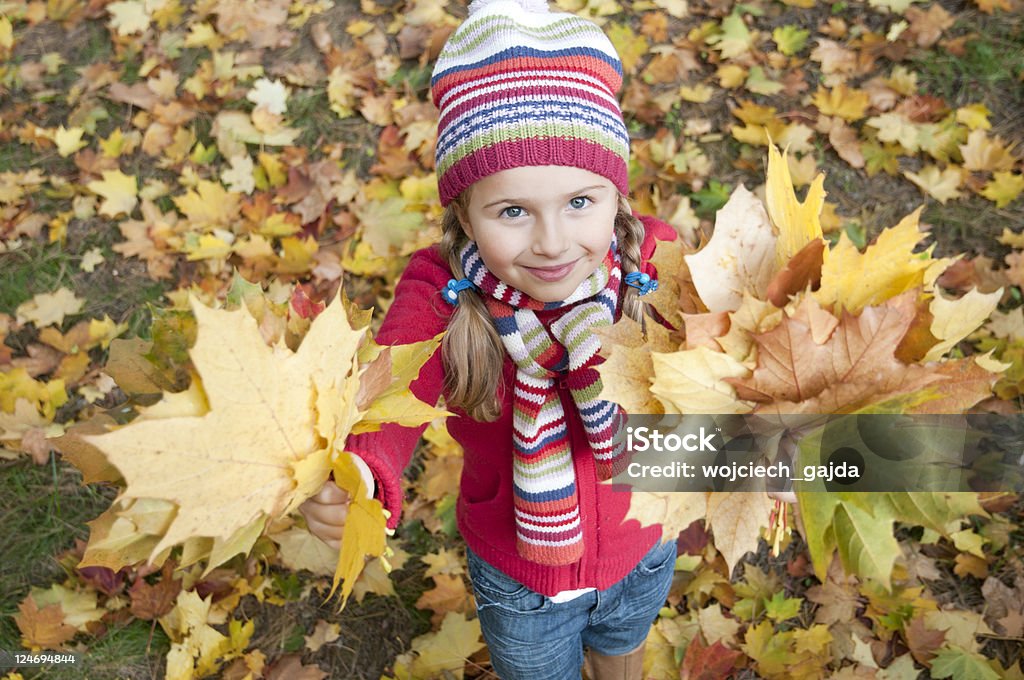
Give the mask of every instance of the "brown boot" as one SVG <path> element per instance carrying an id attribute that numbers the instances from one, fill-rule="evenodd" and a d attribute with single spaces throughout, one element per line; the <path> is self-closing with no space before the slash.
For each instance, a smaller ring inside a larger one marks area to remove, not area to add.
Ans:
<path id="1" fill-rule="evenodd" d="M 625 654 L 613 656 L 603 655 L 589 649 L 586 654 L 583 669 L 585 676 L 591 680 L 643 680 L 643 662 L 646 640 L 635 649 Z"/>

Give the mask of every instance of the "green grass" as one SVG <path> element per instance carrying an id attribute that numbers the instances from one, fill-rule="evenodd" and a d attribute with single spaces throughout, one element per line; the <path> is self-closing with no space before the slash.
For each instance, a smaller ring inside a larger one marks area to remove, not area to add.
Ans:
<path id="1" fill-rule="evenodd" d="M 121 240 L 114 227 L 106 229 L 90 229 L 70 247 L 32 242 L 15 251 L 0 254 L 0 312 L 14 315 L 18 306 L 38 293 L 49 293 L 63 287 L 71 288 L 78 297 L 88 301 L 77 317 L 102 317 L 105 313 L 118 322 L 129 323 L 128 335 L 143 335 L 151 322 L 150 304 L 160 304 L 168 286 L 167 282 L 153 281 L 145 274 L 145 266 L 140 260 L 122 260 L 110 247 Z M 103 251 L 106 261 L 89 274 L 80 270 L 79 264 L 85 252 L 97 247 Z"/>
<path id="2" fill-rule="evenodd" d="M 110 494 L 95 486 L 81 486 L 81 473 L 69 465 L 53 460 L 45 466 L 35 465 L 25 457 L 3 464 L 0 481 L 0 554 L 4 556 L 0 563 L 0 649 L 20 649 L 18 629 L 10 617 L 17 612 L 17 606 L 32 585 L 46 586 L 62 580 L 63 570 L 54 558 L 60 552 L 74 546 L 74 539 L 87 539 L 88 529 L 85 522 L 98 516 L 110 504 Z"/>
<path id="3" fill-rule="evenodd" d="M 165 664 L 165 657 L 170 647 L 170 643 L 161 627 L 153 622 L 135 620 L 128 624 L 110 629 L 103 637 L 90 640 L 88 650 L 80 656 L 81 663 L 73 667 L 52 666 L 22 673 L 26 680 L 81 680 L 85 678 L 92 680 L 139 680 L 162 677 Z"/>
<path id="4" fill-rule="evenodd" d="M 51 292 L 61 287 L 71 285 L 72 275 L 77 268 L 72 261 L 72 256 L 57 244 L 43 244 L 33 241 L 14 251 L 0 254 L 0 312 L 13 315 L 18 306 L 38 293 Z"/>
<path id="5" fill-rule="evenodd" d="M 921 83 L 930 94 L 943 98 L 953 108 L 976 102 L 985 103 L 994 114 L 993 120 L 1015 120 L 1017 126 L 1021 126 L 1024 107 L 1024 89 L 1020 85 L 1020 76 L 1024 71 L 1024 21 L 1021 17 L 1002 14 L 994 17 L 979 17 L 968 25 L 958 26 L 954 31 L 964 34 L 966 28 L 971 30 L 962 55 L 937 46 L 911 60 L 912 67 L 919 75 Z"/>
<path id="6" fill-rule="evenodd" d="M 18 606 L 33 585 L 45 588 L 64 580 L 65 573 L 55 556 L 73 547 L 76 539 L 88 538 L 87 521 L 93 519 L 109 506 L 114 491 L 95 485 L 82 486 L 80 473 L 71 466 L 52 458 L 49 464 L 40 467 L 23 458 L 4 464 L 0 472 L 0 565 L 0 649 L 21 650 L 20 633 L 12 616 L 18 612 Z M 67 680 L 159 677 L 158 668 L 169 648 L 169 643 L 161 628 L 145 621 L 134 621 L 127 625 L 113 626 L 100 638 L 79 637 L 89 646 L 79 666 L 63 668 L 56 666 L 38 669 L 22 669 L 23 677 Z"/>
<path id="7" fill-rule="evenodd" d="M 341 119 L 331 108 L 326 92 L 321 90 L 293 95 L 289 100 L 288 109 L 289 126 L 303 130 L 296 142 L 297 146 L 309 148 L 315 150 L 321 145 L 343 143 L 347 146 L 344 155 L 348 166 L 360 173 L 365 173 L 374 160 L 365 153 L 366 148 L 375 148 L 379 129 L 359 119 L 353 118 Z"/>

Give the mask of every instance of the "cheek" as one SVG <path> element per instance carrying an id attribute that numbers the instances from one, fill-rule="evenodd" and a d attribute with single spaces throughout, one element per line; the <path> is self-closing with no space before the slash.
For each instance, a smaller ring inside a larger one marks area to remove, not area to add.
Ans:
<path id="1" fill-rule="evenodd" d="M 487 268 L 493 272 L 508 266 L 513 258 L 513 251 L 512 244 L 507 241 L 486 239 L 484 242 L 478 241 L 478 246 L 480 250 L 480 256 Z"/>
<path id="2" fill-rule="evenodd" d="M 585 246 L 589 251 L 603 255 L 609 249 L 612 239 L 614 231 L 614 213 L 609 220 L 602 220 L 600 227 L 595 229 L 587 235 L 585 242 Z"/>

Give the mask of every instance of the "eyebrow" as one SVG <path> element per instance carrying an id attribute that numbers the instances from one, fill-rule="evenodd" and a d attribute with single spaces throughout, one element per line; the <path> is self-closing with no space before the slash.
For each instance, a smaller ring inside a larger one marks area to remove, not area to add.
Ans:
<path id="1" fill-rule="evenodd" d="M 592 185 L 574 190 L 565 194 L 565 198 L 575 197 L 585 193 L 608 188 L 606 185 Z M 516 204 L 521 203 L 528 203 L 531 199 L 509 198 L 504 198 L 489 203 L 481 207 L 485 209 L 504 203 Z"/>

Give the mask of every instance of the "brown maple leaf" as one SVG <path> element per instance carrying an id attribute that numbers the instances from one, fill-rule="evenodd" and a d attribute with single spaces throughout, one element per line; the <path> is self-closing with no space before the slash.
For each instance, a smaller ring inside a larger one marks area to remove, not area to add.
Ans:
<path id="1" fill-rule="evenodd" d="M 182 589 L 182 579 L 174 579 L 173 574 L 176 563 L 172 560 L 168 560 L 162 567 L 160 578 L 155 584 L 151 585 L 140 575 L 133 584 L 129 590 L 131 601 L 131 613 L 139 619 L 150 620 L 159 618 L 170 612 L 174 608 L 178 595 Z"/>
<path id="2" fill-rule="evenodd" d="M 820 283 L 824 249 L 825 245 L 823 240 L 817 239 L 809 243 L 792 257 L 782 270 L 775 274 L 767 287 L 765 298 L 778 307 L 784 307 L 788 302 L 790 296 L 806 289 L 810 286 L 812 290 L 817 288 Z"/>
<path id="3" fill-rule="evenodd" d="M 927 628 L 923 616 L 918 616 L 911 620 L 910 624 L 904 627 L 903 636 L 914 659 L 928 668 L 937 651 L 945 642 L 946 632 L 941 630 L 932 630 Z"/>
<path id="4" fill-rule="evenodd" d="M 271 666 L 267 670 L 266 680 L 324 680 L 329 674 L 325 672 L 316 665 L 304 665 L 301 660 L 301 656 L 297 654 L 289 654 L 280 658 Z"/>
<path id="5" fill-rule="evenodd" d="M 432 623 L 435 627 L 439 626 L 448 612 L 456 612 L 467 613 L 470 601 L 469 595 L 462 577 L 457 575 L 438 574 L 433 576 L 436 586 L 432 589 L 424 592 L 417 601 L 415 606 L 419 609 L 429 609 L 434 612 L 431 618 Z"/>
<path id="6" fill-rule="evenodd" d="M 22 635 L 22 642 L 30 649 L 60 649 L 62 645 L 73 637 L 77 631 L 75 627 L 65 623 L 65 615 L 60 604 L 56 603 L 47 605 L 40 610 L 32 597 L 28 596 L 18 605 L 19 613 L 13 617 Z"/>
<path id="7" fill-rule="evenodd" d="M 680 671 L 680 680 L 724 680 L 733 676 L 733 668 L 742 655 L 739 651 L 729 649 L 719 640 L 710 645 L 704 645 L 699 635 L 689 643 Z"/>
<path id="8" fill-rule="evenodd" d="M 850 578 L 840 574 L 835 570 L 830 570 L 829 576 L 823 584 L 814 586 L 807 591 L 806 599 L 819 605 L 815 611 L 815 623 L 830 625 L 837 622 L 853 620 L 857 612 L 862 606 L 862 599 Z M 842 578 L 842 581 L 838 580 L 837 576 Z"/>
<path id="9" fill-rule="evenodd" d="M 910 394 L 944 380 L 942 374 L 919 365 L 907 365 L 896 359 L 895 352 L 914 319 L 917 290 L 912 290 L 890 299 L 884 305 L 865 307 L 857 317 L 844 311 L 840 320 L 820 308 L 812 298 L 806 298 L 792 315 L 787 315 L 779 325 L 764 334 L 754 336 L 759 348 L 757 367 L 748 379 L 729 379 L 747 399 L 749 392 L 770 403 L 758 409 L 781 413 L 846 413 L 900 395 Z"/>

